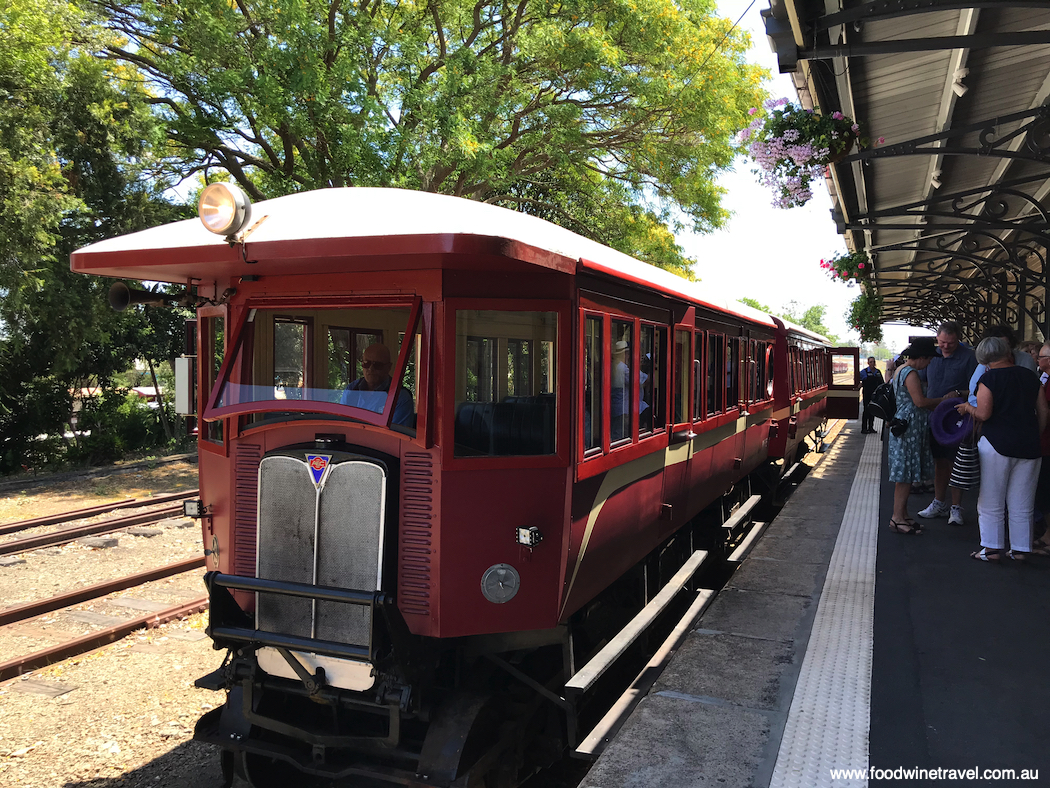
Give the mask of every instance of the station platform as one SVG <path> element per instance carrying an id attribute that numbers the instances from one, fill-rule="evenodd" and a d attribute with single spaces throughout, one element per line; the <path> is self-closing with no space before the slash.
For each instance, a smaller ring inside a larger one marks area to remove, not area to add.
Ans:
<path id="1" fill-rule="evenodd" d="M 849 422 L 684 640 L 665 670 L 602 753 L 582 783 L 582 788 L 694 788 L 925 785 L 1050 784 L 1050 558 L 1033 557 L 1026 563 L 987 564 L 968 557 L 979 545 L 975 491 L 964 497 L 966 526 L 949 526 L 945 518 L 924 521 L 924 533 L 912 537 L 889 531 L 893 485 L 888 482 L 884 446 L 879 435 L 861 435 L 859 422 Z M 932 495 L 912 495 L 908 506 L 913 517 L 932 500 Z"/>

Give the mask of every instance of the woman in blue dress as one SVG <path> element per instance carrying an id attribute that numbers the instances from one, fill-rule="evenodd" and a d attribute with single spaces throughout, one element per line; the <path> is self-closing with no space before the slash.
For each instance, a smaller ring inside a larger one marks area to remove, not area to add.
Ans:
<path id="1" fill-rule="evenodd" d="M 896 419 L 907 423 L 907 429 L 896 435 L 891 428 L 888 446 L 889 480 L 895 483 L 893 512 L 889 526 L 896 534 L 921 534 L 921 526 L 908 516 L 907 506 L 912 483 L 920 484 L 933 477 L 934 469 L 930 443 L 929 414 L 944 398 L 931 399 L 925 396 L 924 387 L 918 372 L 926 368 L 936 353 L 935 337 L 919 337 L 902 352 L 903 363 L 894 374 L 894 388 L 897 404 Z"/>

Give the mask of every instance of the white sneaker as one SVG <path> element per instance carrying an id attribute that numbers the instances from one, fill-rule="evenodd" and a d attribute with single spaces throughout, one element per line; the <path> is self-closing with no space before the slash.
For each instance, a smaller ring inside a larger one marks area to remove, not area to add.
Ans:
<path id="1" fill-rule="evenodd" d="M 955 526 L 964 526 L 964 521 L 962 507 L 953 505 L 951 506 L 947 524 Z"/>
<path id="2" fill-rule="evenodd" d="M 949 504 L 935 499 L 928 507 L 918 512 L 919 516 L 927 519 L 932 518 L 943 517 L 948 514 L 951 508 Z"/>

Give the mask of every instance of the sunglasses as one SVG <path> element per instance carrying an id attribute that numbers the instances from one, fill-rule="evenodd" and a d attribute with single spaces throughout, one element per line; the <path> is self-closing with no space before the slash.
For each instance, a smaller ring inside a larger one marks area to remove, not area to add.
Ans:
<path id="1" fill-rule="evenodd" d="M 372 369 L 370 368 L 382 369 L 391 365 L 385 362 L 375 361 L 370 361 L 366 360 L 361 362 L 364 369 Z"/>

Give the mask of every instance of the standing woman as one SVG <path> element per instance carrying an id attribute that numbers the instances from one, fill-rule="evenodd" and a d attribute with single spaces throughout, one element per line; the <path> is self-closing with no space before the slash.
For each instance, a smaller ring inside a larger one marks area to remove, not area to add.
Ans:
<path id="1" fill-rule="evenodd" d="M 921 534 L 921 526 L 908 517 L 907 506 L 912 483 L 921 484 L 933 476 L 934 467 L 929 434 L 929 412 L 939 404 L 943 398 L 931 399 L 926 396 L 918 373 L 927 367 L 937 351 L 934 337 L 919 337 L 902 352 L 900 364 L 896 370 L 893 383 L 897 404 L 895 419 L 890 424 L 890 436 L 888 445 L 889 479 L 895 483 L 893 512 L 889 526 L 894 532 L 902 534 Z M 895 430 L 894 423 L 907 422 L 906 430 Z"/>
<path id="2" fill-rule="evenodd" d="M 1042 459 L 1039 435 L 1046 426 L 1048 409 L 1038 378 L 1025 369 L 1015 365 L 1011 346 L 1002 338 L 990 337 L 981 341 L 977 349 L 977 360 L 988 368 L 977 384 L 977 406 L 965 402 L 956 407 L 960 413 L 968 413 L 983 423 L 978 449 L 981 467 L 981 479 L 978 510 L 982 549 L 970 554 L 973 558 L 988 562 L 1000 561 L 1005 547 L 1005 516 L 1008 508 L 1010 523 L 1010 549 L 1006 555 L 1015 560 L 1023 560 L 1032 547 L 1033 505 Z"/>

